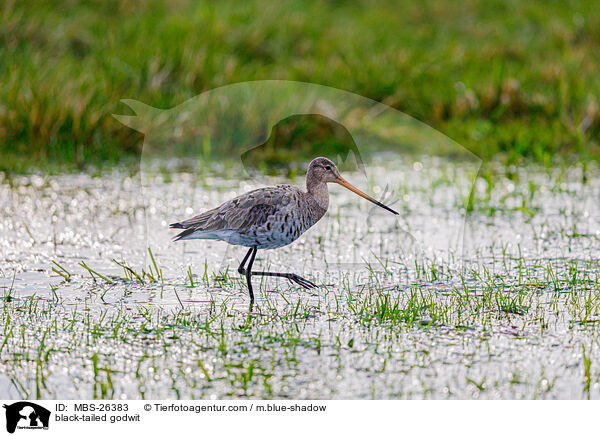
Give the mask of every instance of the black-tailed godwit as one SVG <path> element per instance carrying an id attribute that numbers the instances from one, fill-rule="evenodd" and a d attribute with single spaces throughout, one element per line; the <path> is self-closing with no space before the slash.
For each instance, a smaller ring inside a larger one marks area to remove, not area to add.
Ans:
<path id="1" fill-rule="evenodd" d="M 295 186 L 286 184 L 256 189 L 232 199 L 213 209 L 189 219 L 170 225 L 170 228 L 184 229 L 174 240 L 203 239 L 221 240 L 233 245 L 240 245 L 250 248 L 238 268 L 239 273 L 246 276 L 251 303 L 255 300 L 251 280 L 251 276 L 265 276 L 284 277 L 307 289 L 318 286 L 312 282 L 293 273 L 263 272 L 253 272 L 252 267 L 258 249 L 274 249 L 290 244 L 323 217 L 329 207 L 329 196 L 327 183 L 337 183 L 366 199 L 397 215 L 397 212 L 357 189 L 341 177 L 335 164 L 327 158 L 319 157 L 310 162 L 306 178 L 306 192 Z"/>

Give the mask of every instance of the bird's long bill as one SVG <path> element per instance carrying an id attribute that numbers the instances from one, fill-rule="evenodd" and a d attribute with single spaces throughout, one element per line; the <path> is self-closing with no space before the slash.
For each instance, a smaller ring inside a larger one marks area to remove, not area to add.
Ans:
<path id="1" fill-rule="evenodd" d="M 389 207 L 376 200 L 368 195 L 364 193 L 352 185 L 340 176 L 334 181 L 337 183 L 369 201 L 397 215 L 398 213 Z"/>

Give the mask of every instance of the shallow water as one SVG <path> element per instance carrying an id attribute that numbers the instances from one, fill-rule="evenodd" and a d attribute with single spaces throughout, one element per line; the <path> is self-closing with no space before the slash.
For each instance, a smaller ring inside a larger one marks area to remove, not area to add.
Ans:
<path id="1" fill-rule="evenodd" d="M 483 178 L 475 181 L 472 213 L 465 211 L 477 167 L 437 160 L 406 161 L 385 156 L 372 163 L 366 176 L 355 172 L 344 176 L 358 187 L 382 199 L 400 212 L 398 218 L 333 185 L 328 215 L 291 246 L 260 252 L 254 269 L 297 272 L 322 285 L 309 292 L 283 280 L 254 278 L 258 301 L 249 309 L 247 290 L 236 269 L 246 249 L 214 241 L 172 242 L 168 223 L 184 218 L 258 186 L 290 181 L 283 178 L 249 177 L 236 167 L 202 175 L 151 173 L 133 176 L 118 170 L 95 178 L 85 174 L 4 179 L 0 185 L 0 257 L 0 294 L 3 298 L 0 350 L 0 398 L 224 398 L 245 396 L 263 398 L 600 398 L 598 379 L 600 296 L 598 274 L 600 173 L 593 168 L 584 185 L 580 168 L 557 170 L 515 169 L 513 180 L 498 178 L 490 190 Z M 125 263 L 140 276 L 140 281 L 113 260 Z M 82 268 L 81 261 L 107 280 Z M 147 248 L 151 248 L 160 273 L 155 268 Z M 301 186 L 303 176 L 291 181 Z"/>

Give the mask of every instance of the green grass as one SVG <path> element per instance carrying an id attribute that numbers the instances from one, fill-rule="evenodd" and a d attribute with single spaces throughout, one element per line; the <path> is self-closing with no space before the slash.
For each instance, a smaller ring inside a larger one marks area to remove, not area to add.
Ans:
<path id="1" fill-rule="evenodd" d="M 246 280 L 234 270 L 245 250 L 229 251 L 224 263 L 217 246 L 169 244 L 170 236 L 158 226 L 183 206 L 176 200 L 192 186 L 225 197 L 238 182 L 226 174 L 205 185 L 206 174 L 173 174 L 163 186 L 154 178 L 154 193 L 147 189 L 148 198 L 161 198 L 150 227 L 156 237 L 151 244 L 134 233 L 143 215 L 134 213 L 138 191 L 119 191 L 118 171 L 103 179 L 81 174 L 81 187 L 86 179 L 96 181 L 95 190 L 75 196 L 66 183 L 72 175 L 48 176 L 45 183 L 31 183 L 31 177 L 14 177 L 5 189 L 9 212 L 18 206 L 30 212 L 30 229 L 3 235 L 9 261 L 15 252 L 20 263 L 8 261 L 0 273 L 0 370 L 11 398 L 166 398 L 311 398 L 498 398 L 600 399 L 600 370 L 600 262 L 597 257 L 599 237 L 595 231 L 597 176 L 584 186 L 578 176 L 531 166 L 490 184 L 477 183 L 469 227 L 474 245 L 461 255 L 444 250 L 412 257 L 385 227 L 383 217 L 372 226 L 363 224 L 366 203 L 346 203 L 342 197 L 333 194 L 331 216 L 290 251 L 260 252 L 256 270 L 293 270 L 322 285 L 307 291 L 282 279 L 254 277 L 256 303 L 250 307 Z M 424 160 L 422 177 L 393 178 L 414 166 L 412 162 L 382 161 L 363 187 L 373 193 L 376 178 L 386 179 L 404 217 L 401 226 L 417 235 L 416 221 L 426 216 L 428 226 L 456 216 L 453 211 L 462 209 L 460 181 L 471 178 L 459 172 L 460 164 L 436 166 Z M 46 232 L 48 204 L 56 205 L 57 227 L 79 212 L 78 222 L 98 222 L 98 227 L 78 227 L 82 234 L 91 235 L 82 246 L 79 234 L 68 232 L 57 238 Z M 45 259 L 46 284 L 36 281 L 40 259 Z M 117 231 L 125 222 L 128 235 L 125 239 Z M 389 245 L 377 247 L 379 240 L 389 238 Z M 111 247 L 124 245 L 128 249 L 113 251 Z M 355 251 L 358 256 L 348 259 L 346 253 Z"/>
<path id="2" fill-rule="evenodd" d="M 141 147 L 142 135 L 121 125 L 110 114 L 128 112 L 119 99 L 132 98 L 160 108 L 169 108 L 212 88 L 241 81 L 264 79 L 300 80 L 345 89 L 385 103 L 435 127 L 486 160 L 498 157 L 509 164 L 524 158 L 550 165 L 557 154 L 583 160 L 598 156 L 600 125 L 600 77 L 596 71 L 600 55 L 600 11 L 593 2 L 577 1 L 451 1 L 431 0 L 419 3 L 383 1 L 344 2 L 246 2 L 138 1 L 26 2 L 8 0 L 0 8 L 0 171 L 27 171 L 32 166 L 85 167 L 135 158 Z"/>
<path id="3" fill-rule="evenodd" d="M 505 268 L 492 275 L 483 265 L 464 273 L 468 286 L 455 286 L 456 273 L 442 280 L 416 280 L 408 286 L 385 289 L 373 281 L 358 287 L 323 288 L 319 295 L 308 296 L 305 292 L 269 292 L 261 288 L 261 302 L 250 312 L 230 298 L 197 306 L 179 298 L 179 294 L 191 296 L 184 283 L 154 283 L 158 290 L 166 286 L 174 291 L 180 307 L 145 306 L 120 296 L 119 286 L 137 285 L 125 269 L 123 277 L 111 276 L 113 283 L 94 282 L 81 275 L 73 276 L 86 290 L 81 292 L 84 301 L 74 309 L 69 302 L 69 281 L 59 285 L 56 302 L 38 294 L 5 302 L 0 308 L 0 322 L 5 334 L 0 349 L 4 360 L 0 366 L 20 398 L 54 398 L 53 389 L 68 390 L 77 384 L 77 396 L 114 399 L 125 393 L 132 398 L 150 398 L 167 393 L 177 398 L 204 398 L 218 391 L 220 398 L 288 398 L 287 386 L 300 396 L 292 378 L 303 367 L 327 359 L 330 368 L 343 367 L 352 356 L 370 355 L 375 363 L 359 370 L 375 376 L 396 376 L 409 382 L 418 370 L 425 383 L 436 384 L 428 370 L 429 354 L 442 354 L 449 360 L 457 349 L 468 360 L 471 344 L 476 343 L 485 364 L 504 358 L 490 347 L 489 342 L 502 349 L 502 341 L 527 341 L 529 347 L 555 347 L 556 332 L 566 330 L 568 349 L 583 363 L 578 371 L 582 398 L 590 398 L 591 391 L 597 395 L 597 387 L 590 386 L 598 375 L 592 364 L 592 346 L 585 344 L 599 340 L 600 290 L 597 271 L 598 261 L 571 263 L 558 259 L 548 265 L 515 254 L 501 260 Z M 494 391 L 511 398 L 510 384 L 536 386 L 527 396 L 561 398 L 560 392 L 554 392 L 541 367 L 540 380 L 520 380 L 516 364 L 511 375 L 467 373 L 463 380 L 452 384 L 462 389 L 459 398 L 469 394 L 470 385 L 480 392 Z M 428 397 L 427 391 L 395 392 L 379 386 L 376 398 Z M 80 379 L 63 379 L 58 370 L 66 359 L 77 369 Z M 229 292 L 243 292 L 244 280 L 227 283 Z M 439 385 L 434 395 L 453 398 L 453 392 L 442 392 Z M 161 373 L 160 391 L 153 391 L 159 382 L 154 374 Z M 439 371 L 452 362 L 436 362 Z M 582 280 L 574 284 L 573 273 L 581 274 Z M 417 278 L 419 265 L 408 274 Z M 515 275 L 517 264 L 524 267 Z M 427 270 L 437 266 L 428 263 Z M 345 393 L 331 390 L 337 396 Z"/>

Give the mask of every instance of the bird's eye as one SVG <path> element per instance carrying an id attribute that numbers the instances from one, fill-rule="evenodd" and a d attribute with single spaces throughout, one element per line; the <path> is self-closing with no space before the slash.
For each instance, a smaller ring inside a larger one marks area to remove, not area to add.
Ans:
<path id="1" fill-rule="evenodd" d="M 324 167 L 326 170 L 331 170 L 331 166 L 327 165 Z"/>

